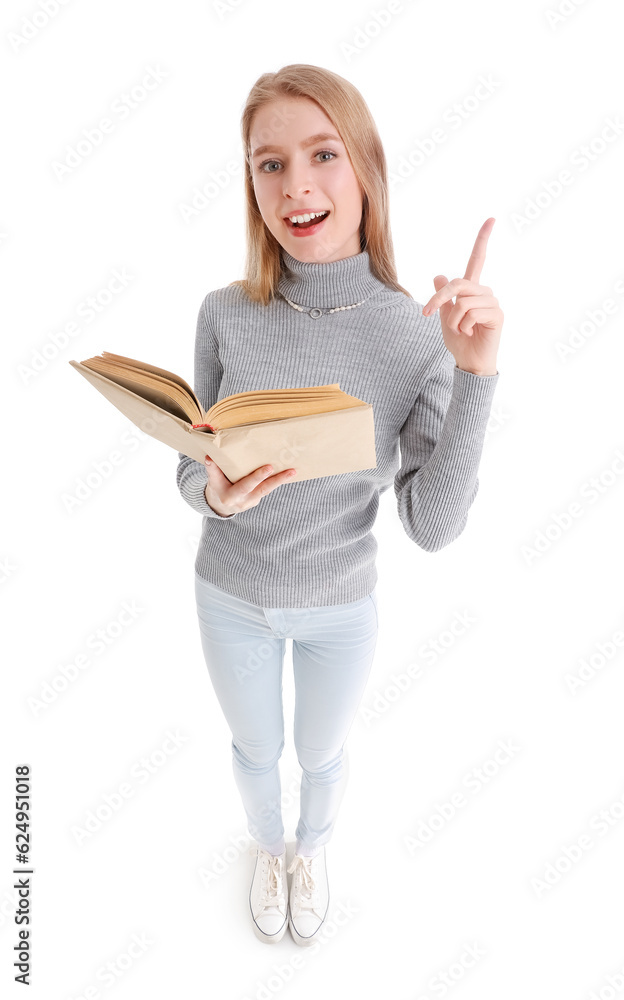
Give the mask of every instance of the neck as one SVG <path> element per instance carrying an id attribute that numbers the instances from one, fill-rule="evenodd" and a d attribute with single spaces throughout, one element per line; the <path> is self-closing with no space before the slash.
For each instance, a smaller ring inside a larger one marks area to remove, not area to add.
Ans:
<path id="1" fill-rule="evenodd" d="M 349 305 L 364 301 L 387 286 L 371 272 L 369 253 L 365 250 L 356 255 L 325 263 L 301 262 L 282 248 L 281 252 L 282 268 L 277 290 L 286 298 L 307 308 L 332 308 Z"/>

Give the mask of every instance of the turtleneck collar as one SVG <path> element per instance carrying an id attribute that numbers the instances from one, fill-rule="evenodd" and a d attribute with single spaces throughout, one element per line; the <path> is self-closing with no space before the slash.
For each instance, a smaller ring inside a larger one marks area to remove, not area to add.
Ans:
<path id="1" fill-rule="evenodd" d="M 281 247 L 282 270 L 278 283 L 278 291 L 285 297 L 298 304 L 308 308 L 329 308 L 350 305 L 367 299 L 387 286 L 371 272 L 369 252 L 365 250 L 356 255 L 326 263 L 301 262 Z"/>

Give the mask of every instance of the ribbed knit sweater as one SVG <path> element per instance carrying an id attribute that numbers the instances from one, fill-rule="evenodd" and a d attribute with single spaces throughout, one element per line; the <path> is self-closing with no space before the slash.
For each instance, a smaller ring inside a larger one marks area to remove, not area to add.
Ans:
<path id="1" fill-rule="evenodd" d="M 254 605 L 269 608 L 298 608 L 328 606 L 358 601 L 370 594 L 378 581 L 375 559 L 378 546 L 372 531 L 382 493 L 394 484 L 398 515 L 409 538 L 428 553 L 441 550 L 461 534 L 479 487 L 478 468 L 498 374 L 482 377 L 458 368 L 443 339 L 438 311 L 424 318 L 421 304 L 381 282 L 371 270 L 368 251 L 329 263 L 301 262 L 282 249 L 282 267 L 277 296 L 265 306 L 251 301 L 240 285 L 229 285 L 207 293 L 199 310 L 194 355 L 194 390 L 206 410 L 224 397 L 239 392 L 338 383 L 343 391 L 373 405 L 377 468 L 279 485 L 252 507 L 226 518 L 219 515 L 205 502 L 206 466 L 180 453 L 176 479 L 182 498 L 204 519 L 195 564 L 196 573 L 216 586 Z M 360 302 L 356 308 L 330 312 L 326 310 Z M 286 299 L 305 308 L 296 310 Z"/>

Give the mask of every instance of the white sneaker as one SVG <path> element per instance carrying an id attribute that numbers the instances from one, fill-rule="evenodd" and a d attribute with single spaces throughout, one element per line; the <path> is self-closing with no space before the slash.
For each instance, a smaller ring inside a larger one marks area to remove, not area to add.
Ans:
<path id="1" fill-rule="evenodd" d="M 257 845 L 249 848 L 249 853 L 255 855 L 255 863 L 249 898 L 255 934 L 261 940 L 268 943 L 278 942 L 285 934 L 287 923 L 287 903 L 285 879 L 286 851 L 280 856 L 273 856 Z"/>
<path id="2" fill-rule="evenodd" d="M 289 897 L 289 925 L 292 936 L 296 943 L 303 946 L 312 944 L 326 917 L 329 905 L 329 890 L 326 866 L 325 846 L 313 857 L 306 857 L 296 854 L 286 872 L 293 875 Z"/>

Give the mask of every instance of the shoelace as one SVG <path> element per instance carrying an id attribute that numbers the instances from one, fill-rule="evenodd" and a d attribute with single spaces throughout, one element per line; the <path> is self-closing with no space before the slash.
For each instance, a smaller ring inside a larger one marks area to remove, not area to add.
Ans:
<path id="1" fill-rule="evenodd" d="M 268 866 L 268 874 L 266 886 L 264 887 L 263 900 L 267 905 L 277 905 L 283 892 L 280 860 L 277 856 L 272 856 Z"/>
<path id="2" fill-rule="evenodd" d="M 313 857 L 307 857 L 295 855 L 291 864 L 287 870 L 288 874 L 298 873 L 295 877 L 300 876 L 300 885 L 301 907 L 312 909 L 317 902 L 316 895 L 316 885 L 312 873 L 312 862 L 316 859 Z"/>
<path id="3" fill-rule="evenodd" d="M 262 888 L 260 902 L 261 906 L 278 906 L 282 899 L 283 887 L 280 858 L 261 851 L 259 862 L 261 864 L 267 864 L 267 869 L 263 869 Z M 256 848 L 251 848 L 250 853 L 256 853 Z M 266 860 L 262 860 L 262 854 L 266 854 Z M 266 870 L 266 879 L 264 873 Z"/>

